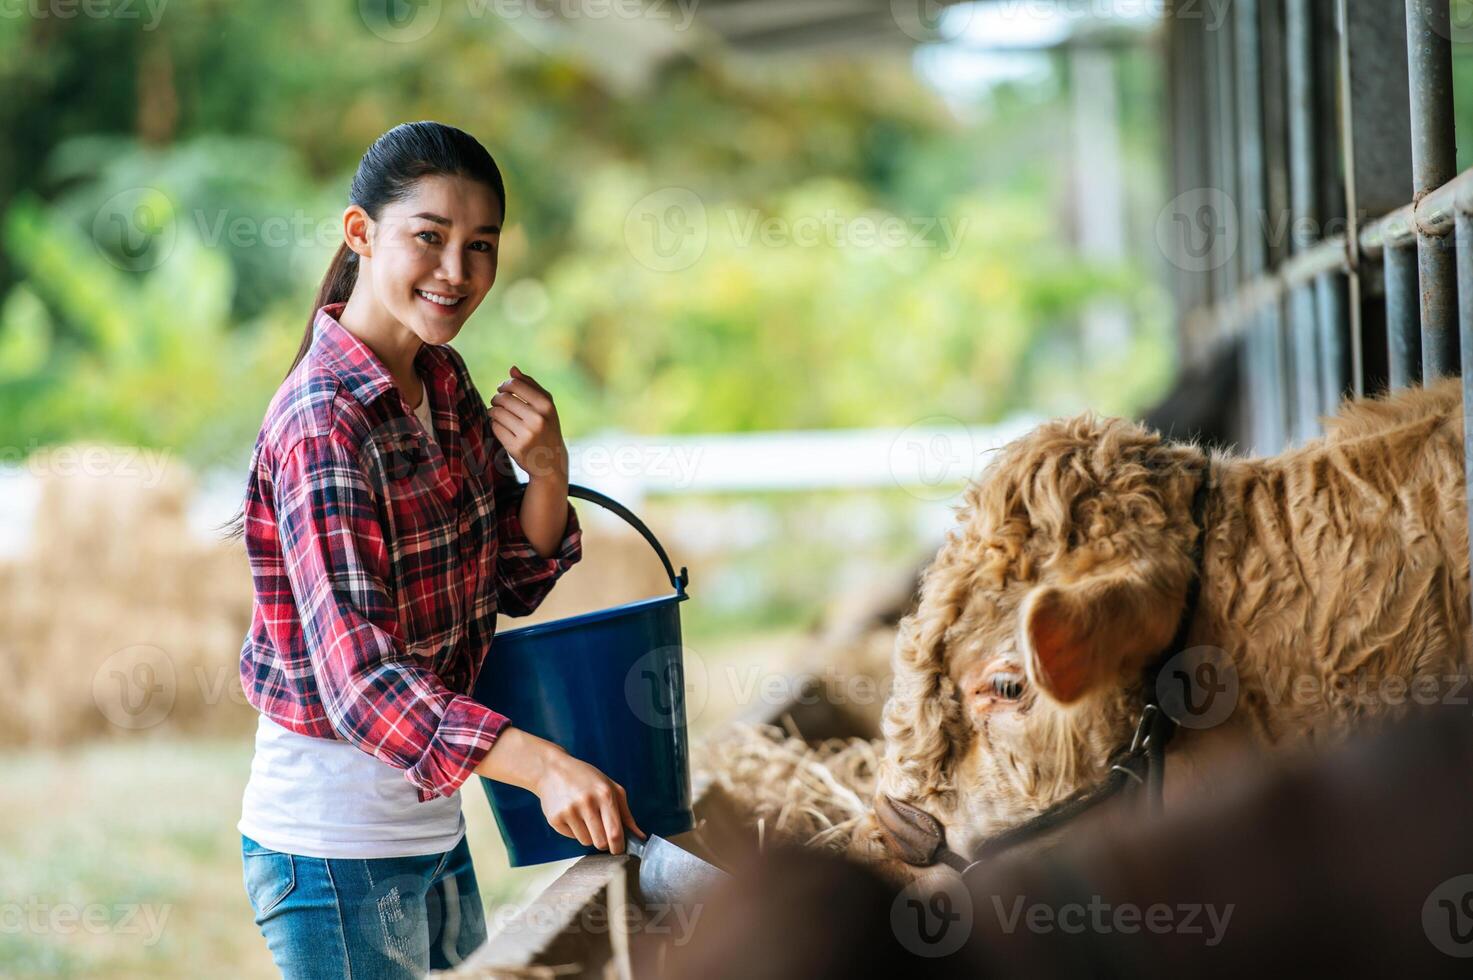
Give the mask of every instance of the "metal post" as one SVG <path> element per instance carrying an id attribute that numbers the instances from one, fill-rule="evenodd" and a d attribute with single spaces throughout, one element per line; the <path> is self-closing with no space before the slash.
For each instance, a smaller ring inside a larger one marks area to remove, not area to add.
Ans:
<path id="1" fill-rule="evenodd" d="M 1456 176 L 1449 0 L 1406 0 L 1406 35 L 1408 54 L 1413 188 L 1413 203 L 1418 203 L 1426 195 Z M 1452 373 L 1459 360 L 1456 327 L 1455 257 L 1444 241 L 1419 229 L 1417 237 L 1418 266 L 1420 271 L 1419 311 L 1422 373 L 1427 380 Z"/>
<path id="2" fill-rule="evenodd" d="M 1458 297 L 1465 464 L 1465 502 L 1470 524 L 1469 540 L 1470 558 L 1473 558 L 1473 216 L 1459 206 L 1456 210 L 1456 267 L 1458 283 Z"/>
<path id="3" fill-rule="evenodd" d="M 1321 227 L 1320 239 L 1346 231 L 1346 199 L 1345 176 L 1342 170 L 1339 101 L 1340 72 L 1338 55 L 1339 33 L 1335 5 L 1319 0 L 1310 3 L 1315 109 L 1316 166 L 1312 178 L 1316 187 L 1317 211 Z M 1347 300 L 1349 279 L 1346 271 L 1322 273 L 1314 283 L 1322 392 L 1320 402 L 1324 413 L 1332 415 L 1351 386 L 1351 335 Z"/>
<path id="4" fill-rule="evenodd" d="M 1405 0 L 1338 0 L 1342 157 L 1345 175 L 1347 229 L 1351 243 L 1358 241 L 1360 225 L 1404 205 L 1411 162 Z M 1351 326 L 1352 387 L 1357 396 L 1378 387 L 1385 377 L 1384 307 L 1372 301 L 1372 284 L 1361 279 L 1357 252 L 1351 248 L 1352 263 L 1348 286 L 1348 310 Z"/>
<path id="5" fill-rule="evenodd" d="M 1314 122 L 1315 94 L 1315 41 L 1310 0 L 1287 0 L 1285 13 L 1286 90 L 1288 113 L 1290 241 L 1294 255 L 1302 252 L 1324 235 L 1317 207 L 1317 135 Z M 1306 284 L 1294 287 L 1289 298 L 1290 321 L 1295 379 L 1295 438 L 1306 440 L 1316 435 L 1318 415 L 1325 410 L 1320 380 L 1324 356 L 1318 348 L 1316 325 L 1316 285 Z"/>
<path id="6" fill-rule="evenodd" d="M 1422 372 L 1422 336 L 1419 325 L 1418 280 L 1418 251 L 1415 241 L 1389 242 L 1384 250 L 1385 294 L 1389 364 L 1388 382 L 1392 389 L 1399 389 L 1420 381 Z"/>
<path id="7" fill-rule="evenodd" d="M 1235 7 L 1235 37 L 1237 96 L 1237 142 L 1240 178 L 1239 204 L 1243 281 L 1251 281 L 1264 274 L 1267 263 L 1267 242 L 1264 227 L 1266 217 L 1267 173 L 1264 148 L 1259 0 L 1239 0 Z M 1260 386 L 1254 402 L 1254 450 L 1261 454 L 1276 452 L 1285 444 L 1284 372 L 1278 304 L 1269 304 L 1257 312 L 1250 321 L 1250 350 L 1254 350 L 1253 365 Z"/>

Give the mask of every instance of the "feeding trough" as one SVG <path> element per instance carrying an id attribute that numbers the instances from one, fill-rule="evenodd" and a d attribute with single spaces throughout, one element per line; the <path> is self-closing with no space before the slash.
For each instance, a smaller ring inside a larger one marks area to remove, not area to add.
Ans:
<path id="1" fill-rule="evenodd" d="M 687 598 L 688 573 L 683 566 L 677 575 L 663 547 L 640 519 L 618 502 L 589 488 L 571 484 L 568 495 L 598 504 L 626 521 L 650 543 L 663 564 L 674 593 L 498 633 L 472 695 L 477 701 L 509 717 L 515 726 L 558 744 L 573 756 L 595 766 L 625 788 L 632 814 L 643 831 L 667 838 L 693 827 L 681 633 L 678 604 Z M 547 822 L 536 795 L 523 788 L 481 777 L 513 868 L 599 853 L 598 849 L 556 832 Z"/>

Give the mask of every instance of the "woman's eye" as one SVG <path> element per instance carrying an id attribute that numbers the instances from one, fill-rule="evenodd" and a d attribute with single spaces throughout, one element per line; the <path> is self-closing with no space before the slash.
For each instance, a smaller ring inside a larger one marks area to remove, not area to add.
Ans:
<path id="1" fill-rule="evenodd" d="M 991 684 L 993 692 L 996 696 L 1005 700 L 1018 700 L 1023 695 L 1024 683 L 1022 677 L 1014 674 L 997 674 L 992 677 Z"/>
<path id="2" fill-rule="evenodd" d="M 496 244 L 484 241 L 477 241 L 472 243 L 472 247 L 485 252 L 490 252 L 496 250 Z"/>
<path id="3" fill-rule="evenodd" d="M 438 236 L 434 231 L 421 231 L 415 236 L 433 245 Z"/>

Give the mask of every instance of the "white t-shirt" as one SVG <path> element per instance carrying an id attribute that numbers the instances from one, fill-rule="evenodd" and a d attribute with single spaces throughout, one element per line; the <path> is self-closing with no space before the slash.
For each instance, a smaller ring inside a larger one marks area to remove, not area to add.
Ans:
<path id="1" fill-rule="evenodd" d="M 433 854 L 453 849 L 466 831 L 459 792 L 422 802 L 402 770 L 383 762 L 347 741 L 299 735 L 260 715 L 253 760 L 237 830 L 268 848 L 286 853 L 325 858 L 381 858 Z"/>
<path id="2" fill-rule="evenodd" d="M 416 856 L 443 852 L 455 847 L 466 831 L 459 793 L 420 802 L 415 788 L 400 770 L 345 741 L 300 735 L 260 715 L 256 734 L 255 751 L 237 830 L 266 847 L 281 852 L 321 858 L 376 858 Z M 427 392 L 414 413 L 433 440 L 435 436 Z"/>
<path id="3" fill-rule="evenodd" d="M 431 417 L 430 410 L 430 402 L 427 390 L 425 390 L 419 406 L 414 409 L 415 414 L 431 439 L 437 442 L 437 437 Z"/>

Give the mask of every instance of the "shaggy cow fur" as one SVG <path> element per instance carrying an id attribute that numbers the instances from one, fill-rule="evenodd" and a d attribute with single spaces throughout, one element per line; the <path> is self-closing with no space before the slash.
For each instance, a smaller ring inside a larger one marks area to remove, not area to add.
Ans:
<path id="1" fill-rule="evenodd" d="M 1142 671 L 1170 644 L 1186 605 L 1198 532 L 1190 507 L 1209 455 L 1195 445 L 1171 443 L 1137 423 L 1088 414 L 1045 424 L 1006 447 L 965 495 L 955 527 L 924 574 L 918 608 L 900 623 L 893 659 L 895 685 L 885 709 L 879 791 L 920 806 L 942 820 L 951 847 L 964 851 L 1106 777 L 1106 758 L 1129 740 L 1143 697 Z M 1182 729 L 1168 759 L 1168 782 L 1193 768 L 1192 753 L 1225 733 L 1255 748 L 1333 740 L 1368 717 L 1392 715 L 1421 699 L 1455 694 L 1451 679 L 1469 660 L 1470 598 L 1461 393 L 1456 379 L 1341 406 L 1322 438 L 1274 457 L 1244 458 L 1214 453 L 1203 519 L 1200 596 L 1189 625 L 1188 644 L 1221 648 L 1237 670 L 1238 698 L 1230 717 L 1210 733 Z M 855 857 L 883 860 L 879 827 L 872 818 L 854 838 Z"/>

